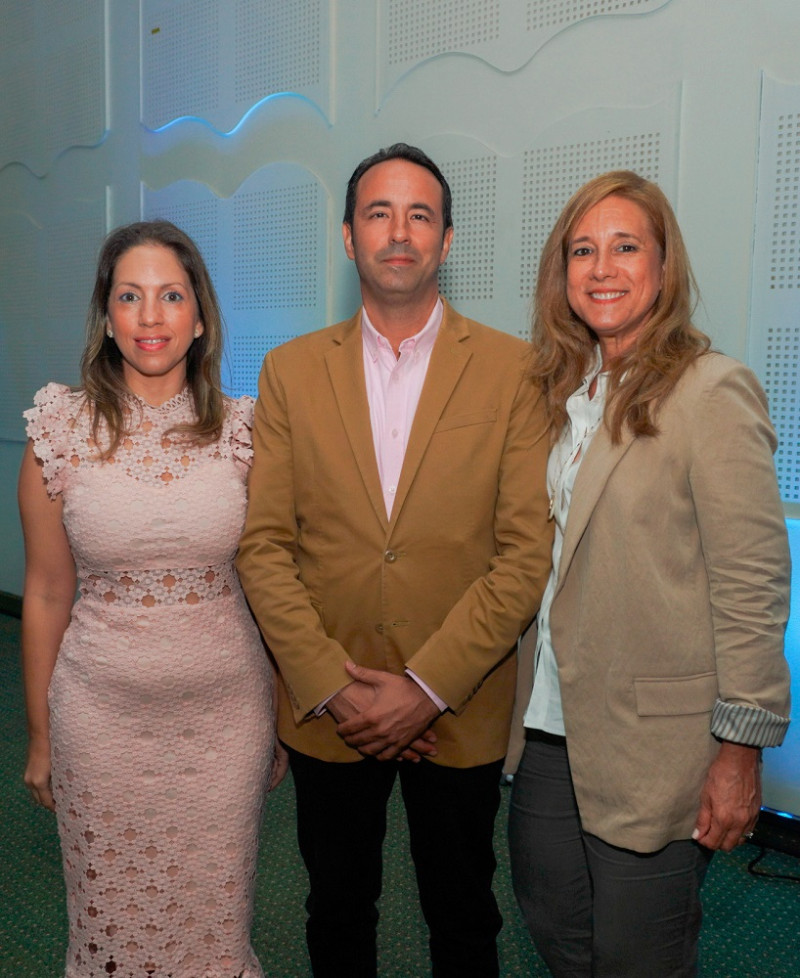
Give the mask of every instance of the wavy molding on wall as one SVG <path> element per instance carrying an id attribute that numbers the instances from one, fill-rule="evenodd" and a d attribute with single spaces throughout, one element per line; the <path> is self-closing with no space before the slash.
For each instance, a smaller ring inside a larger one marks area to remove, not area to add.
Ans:
<path id="1" fill-rule="evenodd" d="M 601 16 L 640 15 L 649 13 L 667 4 L 670 0 L 434 0 L 384 0 L 379 6 L 378 33 L 379 69 L 377 83 L 377 103 L 379 107 L 401 78 L 432 58 L 445 54 L 469 54 L 504 72 L 514 71 L 526 64 L 544 44 L 557 34 L 579 21 Z"/>
<path id="2" fill-rule="evenodd" d="M 800 429 L 800 85 L 783 84 L 763 73 L 762 87 L 752 285 L 749 330 L 749 360 L 759 375 L 769 399 L 771 417 L 778 433 L 779 446 L 775 457 L 782 497 L 796 515 L 800 515 L 800 448 L 798 444 Z"/>
<path id="3" fill-rule="evenodd" d="M 424 148 L 438 161 L 452 188 L 455 231 L 453 245 L 439 278 L 442 292 L 458 306 L 468 306 L 470 314 L 523 336 L 528 336 L 529 304 L 534 288 L 541 249 L 557 217 L 570 195 L 589 179 L 610 169 L 629 168 L 658 183 L 674 203 L 676 198 L 680 94 L 677 86 L 671 95 L 655 105 L 636 108 L 599 107 L 564 119 L 559 125 L 542 133 L 517 156 L 503 156 L 471 137 L 450 134 L 426 141 Z M 498 304 L 515 309 L 514 323 L 493 323 Z"/>
<path id="4" fill-rule="evenodd" d="M 146 218 L 163 217 L 175 223 L 196 239 L 216 286 L 227 325 L 227 354 L 224 379 L 226 388 L 234 394 L 256 394 L 258 373 L 266 351 L 291 338 L 324 325 L 325 310 L 329 199 L 319 180 L 305 168 L 290 164 L 272 164 L 253 173 L 230 198 L 218 198 L 207 186 L 191 181 L 180 181 L 156 191 L 142 187 L 143 213 Z"/>
<path id="5" fill-rule="evenodd" d="M 256 0 L 141 0 L 142 45 L 141 122 L 154 132 L 185 118 L 203 119 L 220 133 L 232 132 L 253 107 L 267 98 L 288 94 L 299 95 L 315 103 L 327 118 L 331 113 L 331 27 L 330 0 L 294 0 L 290 3 Z"/>
<path id="6" fill-rule="evenodd" d="M 104 0 L 82 0 L 80 4 L 67 0 L 51 0 L 47 3 L 32 3 L 28 0 L 3 0 L 0 36 L 0 90 L 2 94 L 0 101 L 0 168 L 12 162 L 22 163 L 37 175 L 43 175 L 61 153 L 71 147 L 99 145 L 107 131 L 106 107 L 105 12 Z"/>
<path id="7" fill-rule="evenodd" d="M 3 355 L 0 364 L 0 438 L 24 440 L 22 411 L 31 406 L 34 392 L 49 381 L 73 384 L 78 380 L 80 358 L 83 350 L 86 312 L 94 282 L 94 257 L 106 231 L 106 196 L 87 199 L 57 200 L 35 215 L 9 210 L 0 213 L 0 293 L 3 297 L 2 308 Z"/>

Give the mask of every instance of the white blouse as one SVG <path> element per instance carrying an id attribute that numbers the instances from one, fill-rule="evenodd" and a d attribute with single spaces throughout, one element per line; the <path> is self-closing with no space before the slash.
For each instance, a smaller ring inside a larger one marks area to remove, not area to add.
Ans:
<path id="1" fill-rule="evenodd" d="M 601 373 L 602 359 L 598 351 L 591 369 L 577 390 L 567 399 L 566 406 L 568 420 L 558 441 L 552 449 L 548 461 L 547 480 L 550 497 L 550 515 L 555 524 L 552 558 L 552 569 L 539 611 L 533 692 L 524 717 L 524 727 L 565 736 L 556 657 L 553 649 L 550 628 L 550 610 L 555 591 L 564 536 L 574 484 L 580 465 L 603 418 L 607 386 L 607 374 Z M 593 398 L 589 396 L 589 388 L 596 377 L 597 383 Z"/>

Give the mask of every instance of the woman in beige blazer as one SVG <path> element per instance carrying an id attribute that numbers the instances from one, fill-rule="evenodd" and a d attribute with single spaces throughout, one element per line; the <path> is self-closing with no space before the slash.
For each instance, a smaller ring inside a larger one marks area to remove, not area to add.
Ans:
<path id="1" fill-rule="evenodd" d="M 540 612 L 533 681 L 520 695 L 526 742 L 512 791 L 510 839 L 515 890 L 535 943 L 555 976 L 616 978 L 696 975 L 700 912 L 699 891 L 713 850 L 729 850 L 750 834 L 760 809 L 759 749 L 780 744 L 788 724 L 788 673 L 783 651 L 789 581 L 788 545 L 772 457 L 776 444 L 763 392 L 748 368 L 709 349 L 709 340 L 690 324 L 694 281 L 674 214 L 660 189 L 629 171 L 601 175 L 580 189 L 568 203 L 543 250 L 535 302 L 533 374 L 545 394 L 553 443 L 547 474 L 555 529 L 554 568 Z"/>

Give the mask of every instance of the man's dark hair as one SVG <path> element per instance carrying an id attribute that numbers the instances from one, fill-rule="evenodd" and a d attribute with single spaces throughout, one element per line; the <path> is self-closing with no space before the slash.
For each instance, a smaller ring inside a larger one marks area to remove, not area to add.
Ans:
<path id="1" fill-rule="evenodd" d="M 443 195 L 442 208 L 444 231 L 452 226 L 452 201 L 450 188 L 442 172 L 432 159 L 419 148 L 400 142 L 380 150 L 364 160 L 358 165 L 350 178 L 347 188 L 343 222 L 352 228 L 354 215 L 357 186 L 362 176 L 372 167 L 380 163 L 395 159 L 405 160 L 423 167 L 433 174 L 441 186 Z"/>

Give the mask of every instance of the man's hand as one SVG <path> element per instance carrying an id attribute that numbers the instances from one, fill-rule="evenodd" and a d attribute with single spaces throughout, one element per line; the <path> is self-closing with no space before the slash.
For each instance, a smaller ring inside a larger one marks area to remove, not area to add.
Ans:
<path id="1" fill-rule="evenodd" d="M 420 755 L 435 756 L 435 734 L 428 729 L 439 714 L 437 706 L 419 685 L 407 677 L 365 668 L 348 662 L 346 668 L 354 681 L 329 702 L 329 707 L 340 696 L 348 695 L 348 701 L 369 702 L 363 710 L 339 723 L 337 731 L 347 744 L 366 756 L 373 756 L 382 761 L 402 756 L 410 760 L 419 760 Z"/>
<path id="2" fill-rule="evenodd" d="M 760 811 L 761 791 L 758 748 L 723 741 L 718 754 L 711 766 L 701 793 L 699 812 L 692 838 L 709 849 L 730 851 L 752 832 Z"/>
<path id="3" fill-rule="evenodd" d="M 362 713 L 371 706 L 375 698 L 375 692 L 371 686 L 352 681 L 328 700 L 326 707 L 338 724 L 342 723 Z"/>

